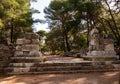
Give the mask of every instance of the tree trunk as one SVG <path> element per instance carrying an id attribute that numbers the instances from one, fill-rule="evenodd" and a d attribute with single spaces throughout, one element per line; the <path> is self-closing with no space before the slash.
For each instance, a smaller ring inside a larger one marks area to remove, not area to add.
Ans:
<path id="1" fill-rule="evenodd" d="M 13 17 L 11 20 L 11 43 L 13 43 Z"/>
<path id="2" fill-rule="evenodd" d="M 68 40 L 68 35 L 67 37 L 68 33 L 67 35 L 67 29 L 64 25 L 63 27 L 64 31 L 63 34 L 64 32 L 63 36 L 64 34 L 64 40 L 65 52 L 69 52 L 71 50 L 70 47 Z"/>

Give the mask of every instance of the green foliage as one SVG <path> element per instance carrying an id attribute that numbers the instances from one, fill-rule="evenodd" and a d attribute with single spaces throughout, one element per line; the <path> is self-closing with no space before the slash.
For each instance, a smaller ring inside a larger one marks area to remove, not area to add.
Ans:
<path id="1" fill-rule="evenodd" d="M 90 30 L 95 27 L 98 27 L 101 32 L 101 34 L 105 35 L 106 34 L 112 34 L 114 37 L 115 41 L 117 41 L 120 45 L 120 24 L 119 26 L 120 20 L 120 13 L 116 13 L 119 9 L 114 10 L 109 8 L 112 1 L 112 0 L 107 1 L 107 0 L 86 0 L 53 0 L 48 7 L 45 8 L 44 11 L 46 15 L 46 20 L 49 24 L 49 27 L 51 30 L 47 36 L 46 39 L 47 46 L 53 51 L 56 52 L 56 50 L 59 51 L 59 50 L 62 51 L 66 48 L 70 47 L 72 49 L 77 49 L 77 50 L 83 47 L 86 47 L 88 43 L 89 33 Z M 115 4 L 116 8 L 118 8 L 118 4 L 115 0 L 116 6 Z"/>
<path id="2" fill-rule="evenodd" d="M 87 39 L 86 35 L 82 35 L 78 37 L 75 39 L 75 42 L 76 46 L 80 46 L 75 48 L 80 48 L 84 47 L 84 49 L 87 45 Z"/>
<path id="3" fill-rule="evenodd" d="M 11 32 L 12 37 L 9 36 L 9 38 L 12 38 L 15 43 L 16 38 L 23 36 L 24 32 L 31 32 L 33 31 L 32 26 L 33 22 L 32 17 L 32 12 L 30 8 L 30 1 L 33 1 L 31 0 L 0 0 L 0 11 L 1 9 L 0 14 L 0 30 L 1 28 L 0 32 L 3 32 L 3 36 L 4 34 L 4 32 L 10 32 L 9 33 Z"/>
<path id="4" fill-rule="evenodd" d="M 47 33 L 45 30 L 40 30 L 36 33 L 40 35 L 38 36 L 44 37 L 48 34 Z"/>
<path id="5" fill-rule="evenodd" d="M 46 45 L 50 51 L 51 50 L 54 54 L 56 51 L 63 51 L 63 40 L 62 42 L 63 37 L 61 36 L 62 32 L 58 29 L 52 29 L 47 35 L 45 40 L 46 44 Z"/>

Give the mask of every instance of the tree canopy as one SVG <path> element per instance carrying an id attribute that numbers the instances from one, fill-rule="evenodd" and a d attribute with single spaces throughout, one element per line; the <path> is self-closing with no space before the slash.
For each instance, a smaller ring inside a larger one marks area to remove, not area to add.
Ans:
<path id="1" fill-rule="evenodd" d="M 46 33 L 45 31 L 38 31 L 37 33 L 43 37 L 44 37 L 46 45 L 45 46 L 49 49 L 47 50 L 52 50 L 53 52 L 60 51 L 64 52 L 68 52 L 81 49 L 83 48 L 87 48 L 89 40 L 88 41 L 89 35 L 89 33 L 91 29 L 97 27 L 102 35 L 110 34 L 112 35 L 116 45 L 120 47 L 120 1 L 118 0 L 52 0 L 48 7 L 47 6 L 44 10 L 46 21 L 38 20 L 40 19 L 34 20 L 32 18 L 32 14 L 35 13 L 39 13 L 39 11 L 34 9 L 30 9 L 30 1 L 37 1 L 35 0 L 0 0 L 0 41 L 2 44 L 6 40 L 8 44 L 13 43 L 15 42 L 18 37 L 23 37 L 25 32 L 29 32 L 33 31 L 32 26 L 33 22 L 47 22 L 49 26 L 50 32 Z"/>
<path id="2" fill-rule="evenodd" d="M 49 6 L 44 9 L 46 21 L 48 22 L 50 30 L 51 30 L 48 35 L 48 37 L 46 40 L 48 44 L 49 42 L 48 46 L 52 46 L 52 43 L 54 46 L 53 40 L 56 40 L 54 41 L 56 45 L 56 46 L 50 48 L 55 48 L 58 50 L 60 49 L 66 52 L 71 51 L 74 49 L 79 49 L 83 47 L 86 47 L 89 40 L 88 41 L 89 35 L 89 31 L 93 28 L 97 27 L 100 31 L 102 35 L 108 34 L 112 34 L 113 38 L 114 36 L 114 41 L 116 42 L 119 47 L 120 43 L 120 12 L 120 8 L 119 10 L 120 4 L 119 6 L 120 1 L 118 0 L 61 0 L 53 0 L 50 4 Z M 62 44 L 62 48 L 60 48 L 60 47 Z M 61 45 L 59 45 L 60 43 Z M 55 35 L 57 36 L 54 36 Z"/>
<path id="3" fill-rule="evenodd" d="M 24 32 L 25 32 L 29 31 L 28 32 L 33 30 L 32 27 L 33 22 L 32 15 L 33 11 L 34 10 L 30 9 L 30 1 L 37 1 L 35 0 L 0 0 L 0 25 L 1 42 L 3 41 L 1 40 L 8 38 L 3 36 L 6 36 L 3 34 L 7 34 L 8 37 L 11 38 L 11 43 L 14 43 L 16 39 L 17 38 L 23 36 Z"/>

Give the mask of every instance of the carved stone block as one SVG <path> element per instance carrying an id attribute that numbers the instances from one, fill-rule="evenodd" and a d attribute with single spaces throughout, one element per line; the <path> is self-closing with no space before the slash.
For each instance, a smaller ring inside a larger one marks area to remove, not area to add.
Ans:
<path id="1" fill-rule="evenodd" d="M 22 45 L 22 51 L 39 51 L 39 46 L 34 44 L 29 44 L 31 45 Z"/>
<path id="2" fill-rule="evenodd" d="M 112 44 L 106 44 L 105 47 L 105 51 L 114 51 L 114 45 Z"/>
<path id="3" fill-rule="evenodd" d="M 20 44 L 18 45 L 22 44 L 20 45 L 25 44 L 30 44 L 31 42 L 31 40 L 22 38 L 23 39 L 17 39 L 16 44 Z"/>
<path id="4" fill-rule="evenodd" d="M 18 56 L 23 55 L 23 52 L 21 51 L 16 51 L 14 54 L 14 56 Z"/>
<path id="5" fill-rule="evenodd" d="M 21 39 L 17 39 L 16 44 L 24 44 L 25 43 L 25 39 L 23 38 Z"/>

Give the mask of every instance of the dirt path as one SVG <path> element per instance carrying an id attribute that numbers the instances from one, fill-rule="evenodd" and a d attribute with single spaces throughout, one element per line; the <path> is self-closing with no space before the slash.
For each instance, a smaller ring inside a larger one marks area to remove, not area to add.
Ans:
<path id="1" fill-rule="evenodd" d="M 100 72 L 102 73 L 84 73 L 68 74 L 48 74 L 32 75 L 21 75 L 5 76 L 6 77 L 1 76 L 0 79 L 0 84 L 119 84 L 120 79 L 119 78 L 119 74 L 120 76 L 119 72 L 104 72 L 106 73 Z"/>

